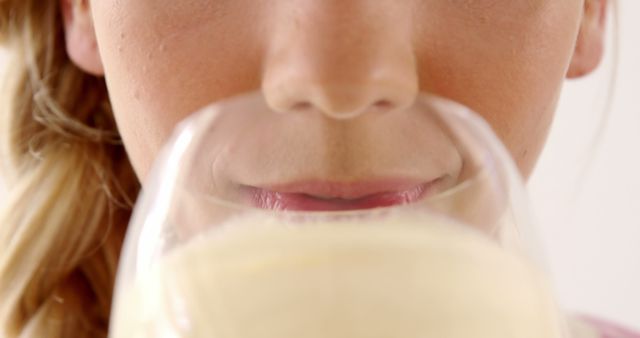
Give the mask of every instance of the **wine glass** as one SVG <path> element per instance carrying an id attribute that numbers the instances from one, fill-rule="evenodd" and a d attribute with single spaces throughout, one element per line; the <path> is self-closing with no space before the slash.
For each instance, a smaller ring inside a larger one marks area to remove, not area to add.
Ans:
<path id="1" fill-rule="evenodd" d="M 261 92 L 252 92 L 211 104 L 181 123 L 157 160 L 131 219 L 116 285 L 110 337 L 251 338 L 383 338 L 435 337 L 440 338 L 547 338 L 566 337 L 564 321 L 553 296 L 528 211 L 523 184 L 507 151 L 484 121 L 473 111 L 454 101 L 431 94 L 421 93 L 411 106 L 396 109 L 374 106 L 353 114 L 331 115 L 308 106 L 287 113 L 272 109 Z"/>

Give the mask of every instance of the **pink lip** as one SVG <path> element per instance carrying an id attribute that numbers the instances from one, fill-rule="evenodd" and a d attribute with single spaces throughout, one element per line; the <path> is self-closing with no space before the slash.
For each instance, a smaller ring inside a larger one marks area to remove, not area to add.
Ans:
<path id="1" fill-rule="evenodd" d="M 250 201 L 255 207 L 272 210 L 311 211 L 342 211 L 377 208 L 408 204 L 415 202 L 434 192 L 436 184 L 441 180 L 437 179 L 427 183 L 422 183 L 399 180 L 383 180 L 379 181 L 347 183 L 316 181 L 310 181 L 273 186 L 263 188 L 249 187 Z"/>

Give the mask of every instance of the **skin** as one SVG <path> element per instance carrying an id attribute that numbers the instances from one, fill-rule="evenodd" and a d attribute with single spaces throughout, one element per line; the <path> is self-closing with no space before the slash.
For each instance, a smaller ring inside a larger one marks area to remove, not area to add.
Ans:
<path id="1" fill-rule="evenodd" d="M 606 0 L 490 0 L 391 0 L 371 1 L 255 0 L 127 1 L 105 0 L 91 2 L 60 0 L 64 10 L 69 55 L 79 66 L 93 74 L 105 75 L 120 131 L 134 167 L 140 178 L 144 179 L 155 156 L 177 122 L 206 104 L 247 91 L 261 90 L 273 110 L 288 111 L 310 106 L 330 117 L 374 106 L 401 107 L 408 106 L 419 92 L 434 93 L 465 104 L 484 117 L 507 146 L 525 177 L 529 175 L 544 144 L 564 78 L 582 76 L 592 71 L 601 59 Z M 345 93 L 339 90 L 346 87 L 353 89 Z"/>
<path id="2" fill-rule="evenodd" d="M 310 108 L 330 118 L 352 118 L 347 112 L 366 111 L 370 108 L 389 109 L 407 107 L 421 91 L 446 97 L 467 105 L 485 118 L 506 145 L 526 178 L 530 174 L 545 141 L 564 79 L 582 76 L 591 72 L 601 60 L 607 0 L 401 0 L 368 1 L 364 0 L 261 0 L 119 1 L 115 0 L 87 1 L 61 0 L 65 21 L 68 53 L 77 65 L 93 74 L 105 76 L 120 131 L 134 168 L 143 181 L 157 152 L 180 120 L 209 103 L 248 91 L 261 90 L 271 109 L 282 111 Z"/>

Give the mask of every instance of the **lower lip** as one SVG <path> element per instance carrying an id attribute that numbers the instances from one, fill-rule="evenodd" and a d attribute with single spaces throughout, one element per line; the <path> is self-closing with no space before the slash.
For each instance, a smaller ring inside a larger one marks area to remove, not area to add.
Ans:
<path id="1" fill-rule="evenodd" d="M 283 192 L 276 189 L 249 188 L 249 192 L 250 200 L 254 207 L 270 210 L 305 211 L 340 211 L 361 210 L 387 207 L 410 204 L 418 201 L 433 193 L 435 184 L 440 180 L 436 180 L 431 182 L 415 185 L 401 189 L 392 189 L 380 192 L 368 194 L 357 198 L 346 198 L 316 197 L 325 194 L 317 194 L 312 191 L 291 192 L 289 191 Z M 348 186 L 344 186 L 342 191 L 349 191 Z"/>

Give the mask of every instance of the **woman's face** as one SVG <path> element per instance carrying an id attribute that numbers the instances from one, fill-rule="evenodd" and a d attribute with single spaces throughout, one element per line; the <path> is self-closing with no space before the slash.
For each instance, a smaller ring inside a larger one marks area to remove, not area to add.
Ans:
<path id="1" fill-rule="evenodd" d="M 570 70 L 576 62 L 574 52 L 588 47 L 577 45 L 579 31 L 588 13 L 583 0 L 227 0 L 101 0 L 91 2 L 91 12 L 99 54 L 100 72 L 104 73 L 120 131 L 133 165 L 143 180 L 155 156 L 178 121 L 211 102 L 248 91 L 261 90 L 273 109 L 284 111 L 313 107 L 330 118 L 353 111 L 367 111 L 367 107 L 383 108 L 409 106 L 419 92 L 433 93 L 463 103 L 479 113 L 489 122 L 511 152 L 523 174 L 529 176 L 545 140 L 564 78 L 570 73 L 584 73 L 590 69 Z M 74 55 L 68 32 L 68 47 Z"/>

